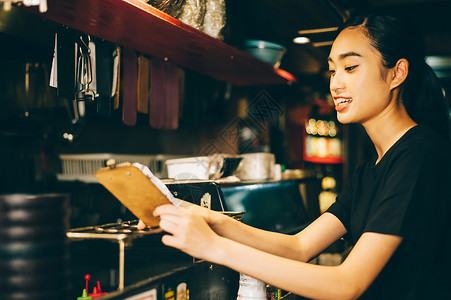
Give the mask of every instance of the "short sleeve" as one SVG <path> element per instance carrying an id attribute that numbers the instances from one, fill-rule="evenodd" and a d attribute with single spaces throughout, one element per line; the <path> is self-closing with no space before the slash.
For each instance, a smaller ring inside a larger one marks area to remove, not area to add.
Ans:
<path id="1" fill-rule="evenodd" d="M 440 209 L 432 202 L 439 201 L 437 193 L 443 188 L 440 183 L 439 173 L 440 165 L 438 157 L 427 153 L 420 155 L 413 148 L 399 153 L 399 155 L 392 160 L 393 165 L 386 169 L 384 188 L 379 191 L 372 208 L 364 231 L 398 235 L 404 237 L 409 237 L 409 235 L 417 235 L 419 228 L 416 224 L 424 224 L 424 222 L 435 222 L 436 210 Z"/>
<path id="2" fill-rule="evenodd" d="M 337 217 L 341 222 L 344 226 L 348 232 L 350 232 L 351 216 L 352 203 L 354 195 L 354 188 L 357 183 L 357 179 L 362 168 L 363 167 L 359 167 L 355 172 L 346 185 L 342 191 L 338 197 L 337 195 L 336 201 L 328 208 L 326 212 L 330 213 Z"/>
<path id="3" fill-rule="evenodd" d="M 421 161 L 418 156 L 415 155 L 414 151 L 404 151 L 389 162 L 392 165 L 384 168 L 385 172 L 382 177 L 384 181 L 374 200 L 364 231 L 376 232 L 386 234 L 400 235 L 402 225 L 410 200 L 414 193 L 415 187 L 420 179 Z"/>

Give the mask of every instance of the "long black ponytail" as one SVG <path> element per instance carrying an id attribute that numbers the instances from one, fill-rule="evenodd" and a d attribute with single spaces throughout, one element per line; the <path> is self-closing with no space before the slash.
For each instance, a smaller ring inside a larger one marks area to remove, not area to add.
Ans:
<path id="1" fill-rule="evenodd" d="M 368 36 L 372 42 L 372 46 L 379 51 L 382 57 L 385 67 L 390 68 L 394 67 L 399 59 L 404 58 L 408 60 L 409 64 L 409 73 L 405 81 L 401 87 L 401 94 L 400 101 L 402 101 L 409 115 L 416 123 L 427 125 L 448 139 L 450 138 L 450 121 L 448 109 L 445 99 L 444 91 L 437 77 L 432 69 L 425 61 L 424 53 L 417 35 L 411 26 L 407 23 L 396 17 L 371 13 L 357 15 L 350 18 L 339 28 L 338 33 L 344 29 L 350 27 L 364 27 Z"/>

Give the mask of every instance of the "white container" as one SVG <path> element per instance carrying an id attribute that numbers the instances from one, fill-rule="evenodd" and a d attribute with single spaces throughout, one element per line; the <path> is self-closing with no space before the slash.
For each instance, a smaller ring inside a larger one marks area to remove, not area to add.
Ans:
<path id="1" fill-rule="evenodd" d="M 166 162 L 168 173 L 168 177 L 178 180 L 198 179 L 203 180 L 207 180 L 220 169 L 220 161 L 208 156 L 201 156 L 197 157 L 192 157 L 176 159 L 167 160 Z"/>
<path id="2" fill-rule="evenodd" d="M 267 153 L 262 152 L 258 153 L 254 153 L 242 154 L 243 159 L 239 168 L 236 173 L 236 176 L 243 180 L 260 180 L 273 179 L 274 175 L 275 157 L 273 153 Z"/>
<path id="3" fill-rule="evenodd" d="M 242 273 L 240 273 L 240 279 L 239 284 L 240 282 L 238 293 L 237 300 L 267 300 L 266 288 L 266 284 L 262 281 Z"/>

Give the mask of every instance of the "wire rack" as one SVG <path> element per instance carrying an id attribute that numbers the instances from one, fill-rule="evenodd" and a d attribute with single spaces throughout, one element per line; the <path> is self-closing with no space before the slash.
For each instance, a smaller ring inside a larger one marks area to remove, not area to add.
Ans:
<path id="1" fill-rule="evenodd" d="M 139 163 L 146 166 L 159 178 L 167 178 L 167 168 L 165 164 L 166 160 L 180 157 L 181 156 L 159 154 L 155 155 L 143 155 L 123 154 L 101 153 L 96 153 L 92 154 L 63 154 L 59 155 L 61 162 L 61 173 L 57 175 L 58 179 L 64 181 L 72 181 L 76 180 L 84 182 L 97 182 L 93 174 L 100 169 L 106 166 L 106 162 L 111 159 L 114 159 L 116 164 L 127 162 L 134 163 Z"/>

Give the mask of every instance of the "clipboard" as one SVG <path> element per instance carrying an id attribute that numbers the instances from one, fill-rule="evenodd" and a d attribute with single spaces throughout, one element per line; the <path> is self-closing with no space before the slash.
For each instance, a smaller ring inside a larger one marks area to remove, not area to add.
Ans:
<path id="1" fill-rule="evenodd" d="M 137 217 L 146 223 L 147 226 L 154 227 L 159 227 L 159 218 L 153 216 L 153 212 L 156 207 L 165 204 L 173 204 L 179 206 L 186 206 L 187 202 L 175 198 L 163 182 L 154 175 L 146 166 L 136 163 L 121 163 L 123 164 L 114 165 L 100 169 L 94 174 L 98 181 Z"/>

